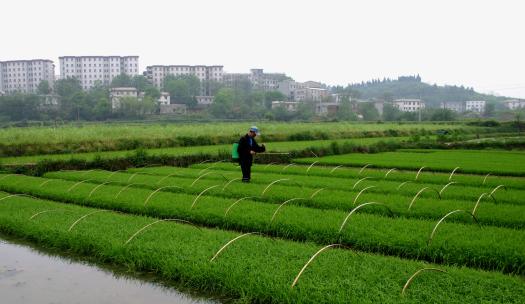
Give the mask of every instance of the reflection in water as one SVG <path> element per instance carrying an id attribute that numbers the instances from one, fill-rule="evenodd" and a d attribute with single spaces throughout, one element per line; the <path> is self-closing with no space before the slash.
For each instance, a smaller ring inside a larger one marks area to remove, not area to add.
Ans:
<path id="1" fill-rule="evenodd" d="M 128 304 L 141 303 L 153 303 L 157 304 L 168 303 L 213 303 L 212 301 L 197 299 L 154 283 L 133 278 L 120 276 L 116 277 L 110 272 L 91 265 L 87 265 L 80 262 L 74 261 L 58 256 L 47 255 L 28 247 L 0 240 L 0 302 L 4 304 L 41 304 L 106 303 L 124 303 Z"/>

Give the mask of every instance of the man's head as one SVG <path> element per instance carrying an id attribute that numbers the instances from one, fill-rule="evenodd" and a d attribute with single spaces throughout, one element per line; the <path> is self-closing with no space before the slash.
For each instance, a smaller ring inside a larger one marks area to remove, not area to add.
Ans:
<path id="1" fill-rule="evenodd" d="M 255 137 L 256 135 L 260 135 L 259 129 L 255 126 L 253 126 L 249 129 L 249 133 L 248 133 L 251 137 Z"/>

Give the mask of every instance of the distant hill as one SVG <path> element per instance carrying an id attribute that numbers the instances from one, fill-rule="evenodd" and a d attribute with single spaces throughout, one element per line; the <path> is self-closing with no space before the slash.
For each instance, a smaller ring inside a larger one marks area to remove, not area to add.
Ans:
<path id="1" fill-rule="evenodd" d="M 419 98 L 425 101 L 429 106 L 438 106 L 441 101 L 456 101 L 479 100 L 484 100 L 490 102 L 495 102 L 504 100 L 507 98 L 475 92 L 472 88 L 461 86 L 441 86 L 428 84 L 421 81 L 421 77 L 418 75 L 416 76 L 402 76 L 397 79 L 392 79 L 374 80 L 350 85 L 349 88 L 353 91 L 358 91 L 361 99 L 374 99 L 391 100 L 401 98 Z"/>

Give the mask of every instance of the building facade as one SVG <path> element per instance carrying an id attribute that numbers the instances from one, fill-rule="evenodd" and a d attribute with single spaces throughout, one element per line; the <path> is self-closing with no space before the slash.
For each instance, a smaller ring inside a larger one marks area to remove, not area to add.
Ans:
<path id="1" fill-rule="evenodd" d="M 228 87 L 234 88 L 239 87 L 241 82 L 249 82 L 252 88 L 254 89 L 266 91 L 279 91 L 279 82 L 291 79 L 283 73 L 265 73 L 263 69 L 251 69 L 249 73 L 224 73 L 223 83 Z"/>
<path id="2" fill-rule="evenodd" d="M 515 110 L 525 108 L 525 100 L 516 99 L 512 99 L 510 100 L 506 100 L 504 103 L 505 107 L 511 110 Z"/>
<path id="3" fill-rule="evenodd" d="M 170 75 L 174 76 L 189 75 L 193 75 L 199 79 L 201 86 L 201 90 L 200 95 L 205 96 L 212 95 L 210 84 L 210 82 L 223 82 L 223 66 L 217 65 L 210 66 L 198 65 L 194 66 L 184 65 L 155 65 L 146 67 L 146 76 L 150 82 L 156 86 L 159 90 L 163 89 L 164 80 L 166 76 Z"/>
<path id="4" fill-rule="evenodd" d="M 466 111 L 476 112 L 479 113 L 483 113 L 485 112 L 485 108 L 486 102 L 484 101 L 465 101 L 465 107 Z"/>
<path id="5" fill-rule="evenodd" d="M 89 90 L 98 83 L 106 85 L 110 85 L 113 78 L 122 74 L 133 76 L 139 75 L 139 56 L 64 56 L 59 57 L 60 65 L 60 73 L 62 79 L 75 78 L 79 80 L 83 90 Z"/>
<path id="6" fill-rule="evenodd" d="M 397 99 L 393 101 L 393 106 L 403 112 L 416 112 L 421 110 L 425 108 L 425 103 L 420 99 Z"/>
<path id="7" fill-rule="evenodd" d="M 440 104 L 440 108 L 443 109 L 447 109 L 458 113 L 462 113 L 466 111 L 466 104 L 465 102 L 451 101 L 447 101 L 445 102 L 441 102 Z"/>
<path id="8" fill-rule="evenodd" d="M 0 90 L 8 94 L 17 92 L 24 93 L 37 93 L 39 84 L 43 81 L 47 81 L 50 87 L 53 89 L 55 77 L 55 66 L 51 60 L 41 59 L 36 59 L 32 60 L 0 61 Z"/>
<path id="9" fill-rule="evenodd" d="M 110 93 L 110 98 L 113 110 L 119 109 L 121 104 L 121 99 L 127 97 L 138 98 L 139 100 L 143 98 L 144 94 L 138 91 L 136 88 L 132 87 L 117 87 L 115 88 L 111 88 Z"/>

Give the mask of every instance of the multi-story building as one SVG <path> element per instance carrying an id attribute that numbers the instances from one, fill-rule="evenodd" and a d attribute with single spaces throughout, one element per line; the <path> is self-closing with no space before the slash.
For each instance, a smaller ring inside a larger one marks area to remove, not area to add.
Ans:
<path id="1" fill-rule="evenodd" d="M 41 59 L 35 59 L 33 60 L 0 61 L 0 91 L 3 91 L 8 94 L 17 92 L 24 93 L 37 93 L 39 84 L 43 81 L 47 81 L 50 87 L 53 88 L 55 77 L 55 66 L 51 60 Z"/>
<path id="2" fill-rule="evenodd" d="M 306 90 L 306 94 L 305 98 L 309 101 L 320 102 L 327 98 L 330 94 L 328 90 L 323 88 L 319 88 L 307 87 Z"/>
<path id="3" fill-rule="evenodd" d="M 440 108 L 443 109 L 447 109 L 458 113 L 462 113 L 466 111 L 466 103 L 461 101 L 447 101 L 445 102 L 441 102 L 440 104 Z"/>
<path id="4" fill-rule="evenodd" d="M 521 99 L 509 99 L 511 100 L 506 100 L 504 103 L 505 107 L 511 110 L 515 110 L 525 108 L 525 100 Z"/>
<path id="5" fill-rule="evenodd" d="M 416 112 L 421 110 L 425 108 L 425 102 L 420 99 L 397 99 L 393 101 L 393 106 L 399 109 L 400 111 L 405 112 Z"/>
<path id="6" fill-rule="evenodd" d="M 138 92 L 137 88 L 131 87 L 117 87 L 115 88 L 111 88 L 110 93 L 110 98 L 113 110 L 120 108 L 121 100 L 123 98 L 127 97 L 136 98 L 140 100 L 144 97 L 144 93 L 142 92 Z"/>
<path id="7" fill-rule="evenodd" d="M 468 111 L 474 112 L 481 113 L 485 112 L 485 108 L 486 102 L 484 101 L 465 101 L 465 110 Z"/>
<path id="8" fill-rule="evenodd" d="M 212 95 L 210 84 L 211 81 L 219 82 L 223 82 L 223 66 L 217 65 L 209 66 L 199 65 L 195 66 L 185 65 L 155 65 L 146 67 L 146 76 L 151 83 L 155 85 L 158 89 L 162 89 L 163 87 L 165 77 L 169 75 L 175 76 L 186 75 L 191 75 L 195 76 L 200 80 L 201 86 L 201 90 L 200 95 L 205 96 Z"/>
<path id="9" fill-rule="evenodd" d="M 98 83 L 106 85 L 109 85 L 114 78 L 119 75 L 124 74 L 131 76 L 139 75 L 139 56 L 64 56 L 59 57 L 60 65 L 60 74 L 63 79 L 71 78 L 75 78 L 79 80 L 83 90 L 88 90 Z"/>
<path id="10" fill-rule="evenodd" d="M 224 73 L 224 77 L 223 80 L 225 85 L 229 87 L 238 87 L 241 81 L 248 82 L 251 84 L 252 88 L 265 91 L 275 91 L 279 90 L 279 83 L 284 80 L 288 80 L 291 79 L 283 73 L 264 73 L 264 69 L 251 69 L 249 73 Z"/>

